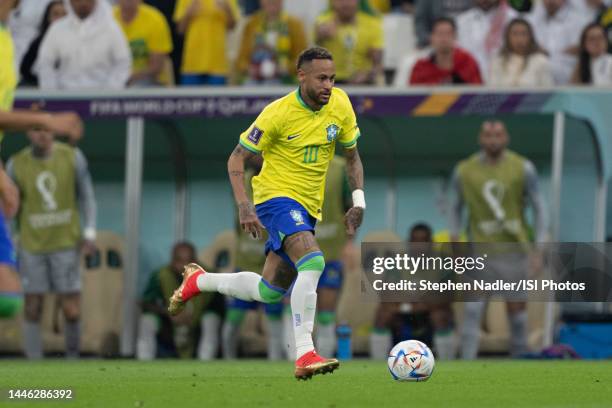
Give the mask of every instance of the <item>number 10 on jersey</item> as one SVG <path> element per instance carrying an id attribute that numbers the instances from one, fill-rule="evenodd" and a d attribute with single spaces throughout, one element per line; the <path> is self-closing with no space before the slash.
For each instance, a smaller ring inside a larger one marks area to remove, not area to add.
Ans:
<path id="1" fill-rule="evenodd" d="M 310 146 L 306 146 L 304 152 L 304 157 L 303 162 L 308 164 L 317 162 L 319 147 L 321 147 L 317 145 L 314 145 Z"/>

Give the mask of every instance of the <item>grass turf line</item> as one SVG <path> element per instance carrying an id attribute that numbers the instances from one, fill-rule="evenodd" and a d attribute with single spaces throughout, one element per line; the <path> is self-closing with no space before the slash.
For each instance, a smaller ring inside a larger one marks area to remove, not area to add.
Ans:
<path id="1" fill-rule="evenodd" d="M 317 376 L 307 382 L 298 382 L 293 377 L 292 363 L 275 363 L 247 360 L 231 362 L 163 361 L 148 362 L 102 360 L 29 362 L 21 360 L 0 360 L 0 388 L 5 396 L 7 388 L 74 388 L 74 399 L 73 403 L 44 401 L 18 402 L 0 401 L 1 407 L 40 407 L 44 406 L 73 407 L 174 407 L 178 408 L 203 407 L 392 407 L 398 406 L 459 408 L 492 407 L 496 408 L 515 407 L 559 408 L 568 407 L 610 407 L 612 403 L 612 361 L 516 361 L 490 360 L 438 362 L 433 377 L 425 383 L 402 383 L 391 380 L 385 362 L 361 361 L 342 362 L 340 369 L 331 375 Z"/>

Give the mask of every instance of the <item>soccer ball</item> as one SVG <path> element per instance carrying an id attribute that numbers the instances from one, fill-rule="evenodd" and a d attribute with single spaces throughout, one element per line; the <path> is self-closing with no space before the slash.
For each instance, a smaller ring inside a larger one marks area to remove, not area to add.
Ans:
<path id="1" fill-rule="evenodd" d="M 425 381 L 429 379 L 433 372 L 435 364 L 434 355 L 427 345 L 417 340 L 407 340 L 399 343 L 393 347 L 388 356 L 388 367 L 393 379 L 401 381 Z"/>

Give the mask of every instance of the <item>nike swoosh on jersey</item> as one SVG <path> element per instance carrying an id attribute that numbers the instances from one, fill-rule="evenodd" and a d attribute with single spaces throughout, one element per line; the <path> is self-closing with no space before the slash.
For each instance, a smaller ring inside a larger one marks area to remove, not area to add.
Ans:
<path id="1" fill-rule="evenodd" d="M 296 135 L 292 135 L 287 137 L 287 140 L 292 140 L 299 137 L 300 136 L 302 135 L 298 134 Z"/>

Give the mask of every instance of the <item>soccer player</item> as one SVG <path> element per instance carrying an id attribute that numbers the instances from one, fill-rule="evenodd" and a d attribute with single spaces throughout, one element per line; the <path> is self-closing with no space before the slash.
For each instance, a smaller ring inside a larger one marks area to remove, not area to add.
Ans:
<path id="1" fill-rule="evenodd" d="M 82 131 L 82 124 L 78 116 L 73 113 L 50 114 L 45 112 L 12 111 L 14 92 L 17 82 L 17 77 L 14 61 L 14 48 L 10 33 L 6 25 L 11 11 L 17 4 L 17 0 L 0 0 L 0 144 L 3 137 L 3 130 L 24 130 L 36 127 L 44 128 L 59 134 L 67 134 L 74 140 L 80 138 Z M 15 316 L 21 309 L 23 302 L 19 280 L 15 270 L 15 261 L 13 247 L 7 231 L 5 217 L 13 217 L 18 209 L 19 201 L 19 195 L 16 188 L 0 164 L 0 301 L 0 318 L 9 318 Z"/>
<path id="2" fill-rule="evenodd" d="M 267 303 L 279 303 L 295 277 L 291 297 L 291 303 L 296 349 L 295 378 L 308 379 L 314 375 L 332 372 L 340 366 L 338 360 L 322 358 L 315 352 L 312 336 L 317 299 L 317 283 L 325 267 L 325 261 L 313 233 L 316 223 L 321 217 L 326 172 L 338 141 L 344 148 L 347 161 L 347 172 L 352 193 L 353 205 L 344 216 L 347 233 L 351 237 L 362 223 L 365 206 L 363 187 L 363 169 L 357 148 L 357 140 L 360 135 L 353 109 L 346 93 L 334 87 L 335 69 L 332 56 L 326 49 L 316 47 L 305 50 L 299 57 L 297 64 L 299 88 L 267 106 L 251 126 L 240 136 L 240 140 L 228 161 L 228 170 L 242 228 L 258 239 L 265 227 L 269 237 L 266 246 L 267 257 L 262 275 L 251 272 L 223 274 L 209 274 L 196 264 L 188 264 L 185 269 L 183 283 L 171 298 L 169 310 L 177 314 L 184 306 L 186 301 L 201 291 L 216 291 L 245 300 L 256 300 Z M 264 156 L 264 165 L 259 175 L 253 178 L 254 203 L 249 202 L 244 185 L 244 163 L 258 153 Z"/>
<path id="3" fill-rule="evenodd" d="M 466 206 L 468 211 L 468 238 L 472 242 L 507 243 L 514 242 L 524 244 L 529 242 L 528 225 L 525 216 L 526 206 L 531 204 L 534 214 L 535 239 L 538 243 L 546 240 L 546 214 L 538 184 L 538 176 L 534 165 L 527 159 L 508 149 L 509 135 L 505 126 L 501 121 L 485 121 L 482 125 L 479 137 L 481 150 L 459 163 L 453 173 L 451 185 L 454 197 L 450 213 L 450 224 L 451 240 L 458 243 L 461 224 L 463 207 Z M 484 301 L 465 302 L 461 339 L 461 358 L 466 359 L 473 359 L 477 356 L 480 332 L 480 324 L 485 305 Z M 522 301 L 507 302 L 511 333 L 511 354 L 516 357 L 527 351 L 527 320 L 526 303 Z M 525 273 L 528 267 L 527 255 L 520 253 L 489 255 L 486 272 L 503 276 L 511 276 L 517 273 Z"/>

